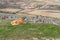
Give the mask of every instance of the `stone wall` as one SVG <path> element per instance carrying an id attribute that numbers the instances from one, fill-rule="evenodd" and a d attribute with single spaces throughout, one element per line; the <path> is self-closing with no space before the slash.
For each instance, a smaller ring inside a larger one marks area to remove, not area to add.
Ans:
<path id="1" fill-rule="evenodd" d="M 19 16 L 15 14 L 10 14 L 4 13 L 0 13 L 0 20 L 13 20 L 18 18 Z"/>
<path id="2" fill-rule="evenodd" d="M 38 22 L 43 23 L 47 23 L 51 24 L 60 25 L 60 19 L 58 18 L 49 17 L 45 16 L 37 15 L 28 15 L 24 16 L 26 15 L 23 16 L 25 21 L 27 21 L 32 22 L 37 23 L 35 22 L 40 23 Z"/>
<path id="3" fill-rule="evenodd" d="M 46 23 L 51 24 L 60 25 L 60 19 L 58 18 L 48 17 L 46 16 L 36 15 L 24 14 L 17 15 L 15 14 L 4 14 L 6 13 L 2 14 L 0 12 L 0 20 L 11 20 L 18 19 L 20 16 L 24 18 L 24 21 L 28 22 L 39 23 Z"/>

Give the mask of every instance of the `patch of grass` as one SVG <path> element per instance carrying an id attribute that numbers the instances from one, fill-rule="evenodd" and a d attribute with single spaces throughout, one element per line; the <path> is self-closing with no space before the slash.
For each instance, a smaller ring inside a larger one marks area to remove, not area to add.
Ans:
<path id="1" fill-rule="evenodd" d="M 8 38 L 12 37 L 10 38 L 17 37 L 23 38 L 21 37 L 25 38 L 32 37 L 39 37 L 37 38 L 44 37 L 59 37 L 60 39 L 60 26 L 49 24 L 42 24 L 44 23 L 40 24 L 28 23 L 24 23 L 19 25 L 13 26 L 10 24 L 10 21 L 3 21 L 5 22 L 0 22 L 0 38 Z"/>

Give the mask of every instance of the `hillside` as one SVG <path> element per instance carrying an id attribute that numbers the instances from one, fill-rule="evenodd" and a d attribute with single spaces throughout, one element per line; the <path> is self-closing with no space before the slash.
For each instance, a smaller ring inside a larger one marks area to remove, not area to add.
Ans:
<path id="1" fill-rule="evenodd" d="M 60 0 L 0 0 L 0 40 L 60 40 Z M 14 25 L 15 26 L 11 25 L 12 20 L 13 21 L 13 25 L 15 23 L 19 23 L 21 21 L 22 18 L 23 23 L 22 23 L 18 25 Z M 20 17 L 21 19 L 19 19 Z"/>
<path id="2" fill-rule="evenodd" d="M 33 4 L 36 6 L 40 5 L 41 8 L 46 8 L 51 7 L 56 8 L 56 9 L 60 7 L 60 0 L 0 0 L 0 8 L 3 7 L 1 8 L 9 7 L 16 8 L 20 8 L 28 5 Z M 56 6 L 53 5 L 58 5 Z"/>
<path id="3" fill-rule="evenodd" d="M 58 40 L 59 39 L 60 40 L 60 26 L 58 26 L 50 24 L 42 24 L 44 23 L 40 24 L 35 23 L 37 24 L 33 23 L 24 23 L 19 25 L 13 26 L 10 24 L 10 21 L 2 21 L 4 22 L 0 22 L 0 40 Z"/>

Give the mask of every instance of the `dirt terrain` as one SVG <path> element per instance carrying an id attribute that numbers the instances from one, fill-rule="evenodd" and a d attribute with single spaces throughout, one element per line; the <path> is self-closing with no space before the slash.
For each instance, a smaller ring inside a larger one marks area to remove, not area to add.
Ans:
<path id="1" fill-rule="evenodd" d="M 51 17 L 60 18 L 60 11 L 58 10 L 40 10 L 32 9 L 34 10 L 26 9 L 25 10 L 19 9 L 15 9 L 7 8 L 5 9 L 0 9 L 0 11 L 9 12 L 16 12 L 14 13 L 18 12 L 20 15 L 20 12 L 29 13 L 27 14 L 39 15 Z M 23 11 L 21 11 L 21 10 L 22 10 Z"/>
<path id="2" fill-rule="evenodd" d="M 29 14 L 32 14 L 45 16 L 51 17 L 60 18 L 60 11 L 54 10 L 36 10 L 31 12 L 27 13 Z"/>
<path id="3" fill-rule="evenodd" d="M 14 0 L 12 3 L 15 3 L 15 5 L 14 4 L 11 4 L 11 2 L 9 1 L 9 4 L 6 3 L 6 5 L 9 5 L 8 8 L 5 8 L 5 9 L 3 8 L 3 9 L 0 9 L 0 11 L 4 11 L 4 12 L 13 12 L 16 13 L 17 12 L 20 13 L 20 12 L 28 13 L 28 14 L 34 14 L 34 15 L 42 15 L 42 16 L 55 17 L 55 18 L 60 18 L 60 11 L 59 11 L 60 10 L 59 8 L 60 8 L 60 1 L 59 0 L 33 0 L 34 1 L 30 0 L 30 2 L 28 0 L 19 0 L 19 1 Z M 44 10 L 44 8 L 49 9 L 49 10 Z M 56 9 L 56 10 L 50 10 L 50 9 Z M 35 9 L 38 8 L 39 10 Z M 6 0 L 7 3 L 8 1 Z M 2 1 L 4 3 L 4 1 Z M 58 6 L 56 6 L 57 4 Z M 11 8 L 9 8 L 10 6 Z M 15 9 L 14 7 L 16 7 Z M 40 9 L 42 9 L 41 11 Z M 57 10 L 58 8 L 59 10 Z M 28 2 L 29 2 L 29 5 Z M 42 4 L 44 4 L 42 5 Z M 20 7 L 18 8 L 18 7 Z M 27 3 L 26 2 L 27 2 Z M 23 3 L 23 4 L 22 3 Z M 5 5 L 5 4 L 4 5 Z M 12 6 L 13 5 L 13 6 Z M 20 6 L 19 5 L 20 5 Z M 40 9 L 39 9 L 40 8 Z M 23 9 L 23 10 L 22 9 Z M 22 11 L 21 11 L 22 10 Z"/>

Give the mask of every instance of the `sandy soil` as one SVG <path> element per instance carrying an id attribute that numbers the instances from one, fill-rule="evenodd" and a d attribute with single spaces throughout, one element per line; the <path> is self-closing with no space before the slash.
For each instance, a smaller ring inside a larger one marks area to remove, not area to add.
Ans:
<path id="1" fill-rule="evenodd" d="M 0 9 L 0 11 L 9 12 L 16 12 L 22 9 L 18 9 L 10 8 L 3 8 L 5 9 Z"/>
<path id="2" fill-rule="evenodd" d="M 38 15 L 46 16 L 51 17 L 60 18 L 60 11 L 58 10 L 39 10 L 33 9 L 35 10 L 30 11 L 32 10 L 26 10 L 21 12 L 25 12 L 29 14 Z M 10 12 L 16 12 L 22 10 L 20 9 L 16 9 L 7 8 L 3 9 L 0 9 L 1 11 Z M 31 12 L 26 12 L 29 11 Z"/>
<path id="3" fill-rule="evenodd" d="M 51 17 L 60 18 L 60 11 L 54 10 L 36 10 L 28 13 L 31 14 L 32 14 L 45 16 Z"/>

